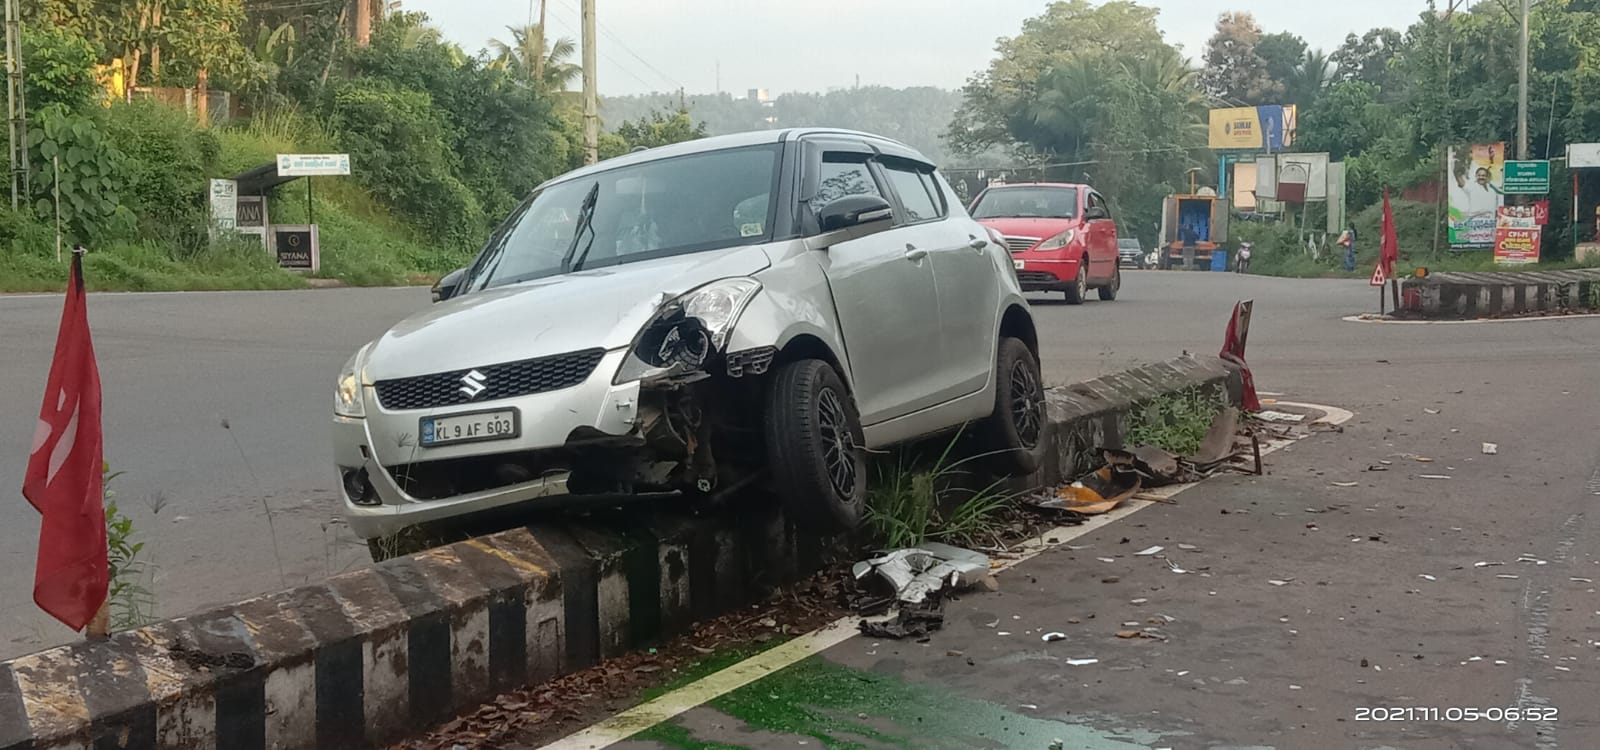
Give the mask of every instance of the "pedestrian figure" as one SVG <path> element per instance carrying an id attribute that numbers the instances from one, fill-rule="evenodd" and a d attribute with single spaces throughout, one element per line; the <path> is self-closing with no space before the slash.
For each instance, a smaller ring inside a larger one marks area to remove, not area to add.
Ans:
<path id="1" fill-rule="evenodd" d="M 1344 270 L 1347 272 L 1353 272 L 1356 267 L 1356 242 L 1357 236 L 1355 226 L 1352 221 L 1337 242 L 1345 247 Z"/>
<path id="2" fill-rule="evenodd" d="M 1198 237 L 1198 233 L 1192 224 L 1183 224 L 1180 231 L 1182 244 L 1183 261 L 1185 269 L 1193 269 Z"/>

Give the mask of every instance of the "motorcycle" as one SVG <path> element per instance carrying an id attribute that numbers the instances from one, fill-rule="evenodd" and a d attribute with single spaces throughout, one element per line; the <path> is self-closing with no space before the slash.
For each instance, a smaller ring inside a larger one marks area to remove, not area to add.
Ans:
<path id="1" fill-rule="evenodd" d="M 1252 244 L 1249 242 L 1241 242 L 1235 268 L 1236 273 L 1241 274 L 1247 273 L 1251 255 Z"/>
<path id="2" fill-rule="evenodd" d="M 1146 256 L 1144 260 L 1144 267 L 1155 269 L 1164 267 L 1160 265 L 1160 250 L 1151 250 Z"/>

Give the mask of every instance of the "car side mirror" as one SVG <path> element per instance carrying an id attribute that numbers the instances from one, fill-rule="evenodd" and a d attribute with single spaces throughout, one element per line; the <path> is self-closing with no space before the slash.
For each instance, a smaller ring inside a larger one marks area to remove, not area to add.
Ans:
<path id="1" fill-rule="evenodd" d="M 1084 217 L 1088 221 L 1109 219 L 1109 214 L 1105 208 L 1096 206 L 1098 207 L 1090 207 L 1085 210 Z"/>
<path id="2" fill-rule="evenodd" d="M 885 228 L 893 219 L 893 210 L 889 203 L 881 197 L 865 195 L 854 195 L 844 197 L 824 205 L 818 212 L 819 227 L 824 233 L 857 227 L 866 227 L 880 224 Z"/>
<path id="3" fill-rule="evenodd" d="M 467 268 L 460 268 L 445 275 L 434 284 L 431 291 L 432 302 L 437 303 L 455 296 L 466 276 Z"/>

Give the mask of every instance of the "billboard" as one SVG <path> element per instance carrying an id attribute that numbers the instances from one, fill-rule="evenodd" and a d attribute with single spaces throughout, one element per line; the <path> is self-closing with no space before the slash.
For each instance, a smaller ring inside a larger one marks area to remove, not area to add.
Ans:
<path id="1" fill-rule="evenodd" d="M 1251 162 L 1241 162 L 1233 165 L 1234 175 L 1230 188 L 1232 204 L 1234 209 L 1243 212 L 1251 212 L 1256 210 L 1256 164 Z"/>
<path id="2" fill-rule="evenodd" d="M 1494 248 L 1494 262 L 1498 265 L 1520 265 L 1538 263 L 1540 254 L 1542 233 L 1540 229 L 1537 207 L 1531 206 L 1510 206 L 1498 208 Z M 1544 213 L 1548 216 L 1547 206 Z"/>
<path id="3" fill-rule="evenodd" d="M 1224 150 L 1256 150 L 1281 151 L 1293 145 L 1297 114 L 1297 106 L 1263 105 L 1262 106 L 1210 110 L 1209 116 L 1209 131 L 1208 146 L 1213 149 Z"/>
<path id="4" fill-rule="evenodd" d="M 1497 142 L 1448 149 L 1450 174 L 1448 182 L 1449 204 L 1447 233 L 1450 246 L 1457 249 L 1493 247 L 1495 243 L 1497 210 L 1504 204 L 1503 180 L 1505 159 L 1505 143 Z"/>
<path id="5" fill-rule="evenodd" d="M 1600 168 L 1600 143 L 1586 143 L 1582 144 L 1568 144 L 1568 166 L 1572 168 Z"/>

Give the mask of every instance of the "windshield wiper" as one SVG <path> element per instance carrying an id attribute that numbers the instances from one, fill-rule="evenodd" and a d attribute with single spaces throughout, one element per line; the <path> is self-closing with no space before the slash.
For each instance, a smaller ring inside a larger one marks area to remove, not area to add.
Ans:
<path id="1" fill-rule="evenodd" d="M 599 184 L 597 180 L 586 195 L 581 205 L 572 240 L 563 256 L 561 266 L 562 272 L 566 273 L 581 269 L 582 264 L 594 242 L 594 235 L 592 224 L 599 191 Z M 587 230 L 590 239 L 579 253 L 578 244 Z"/>

